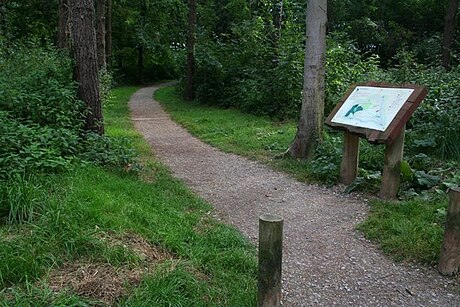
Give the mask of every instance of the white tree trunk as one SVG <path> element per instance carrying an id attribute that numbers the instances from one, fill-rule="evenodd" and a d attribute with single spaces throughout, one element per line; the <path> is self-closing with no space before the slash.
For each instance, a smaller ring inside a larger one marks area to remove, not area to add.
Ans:
<path id="1" fill-rule="evenodd" d="M 325 78 L 326 29 L 327 15 L 327 0 L 309 0 L 307 5 L 306 22 L 306 43 L 304 69 L 304 80 L 302 105 L 300 119 L 296 136 L 291 146 L 290 151 L 291 155 L 296 158 L 306 159 L 312 159 L 316 143 L 321 136 L 324 114 Z"/>

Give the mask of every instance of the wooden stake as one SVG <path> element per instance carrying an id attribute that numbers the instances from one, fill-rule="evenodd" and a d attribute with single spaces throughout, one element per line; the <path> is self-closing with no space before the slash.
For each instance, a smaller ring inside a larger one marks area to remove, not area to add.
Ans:
<path id="1" fill-rule="evenodd" d="M 281 216 L 272 214 L 264 214 L 259 217 L 259 262 L 258 285 L 258 307 L 270 307 L 281 306 L 281 277 L 282 255 L 282 244 L 283 220 Z"/>
<path id="2" fill-rule="evenodd" d="M 347 185 L 351 184 L 355 179 L 357 175 L 358 171 L 359 149 L 359 138 L 358 136 L 347 131 L 344 131 L 344 138 L 343 153 L 341 165 L 340 176 L 340 182 Z"/>
<path id="3" fill-rule="evenodd" d="M 401 164 L 403 156 L 404 141 L 405 133 L 405 125 L 401 131 L 392 143 L 387 145 L 385 149 L 384 165 L 381 188 L 379 196 L 384 199 L 396 199 L 400 183 Z"/>
<path id="4" fill-rule="evenodd" d="M 449 202 L 446 220 L 444 236 L 438 267 L 438 271 L 443 275 L 454 275 L 459 272 L 460 264 L 460 188 L 454 188 L 449 191 Z"/>

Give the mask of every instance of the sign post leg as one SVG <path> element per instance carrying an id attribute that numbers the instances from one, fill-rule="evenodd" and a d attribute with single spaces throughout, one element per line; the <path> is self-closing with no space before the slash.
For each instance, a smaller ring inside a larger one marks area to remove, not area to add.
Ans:
<path id="1" fill-rule="evenodd" d="M 340 182 L 347 185 L 351 184 L 356 177 L 358 171 L 359 149 L 359 137 L 345 130 L 344 135 L 344 142 L 342 159 L 340 173 Z"/>
<path id="2" fill-rule="evenodd" d="M 387 145 L 385 150 L 384 165 L 381 188 L 380 191 L 379 196 L 384 199 L 396 199 L 400 183 L 401 164 L 403 156 L 404 141 L 405 133 L 405 125 L 401 130 L 401 131 L 396 138 L 391 144 Z"/>

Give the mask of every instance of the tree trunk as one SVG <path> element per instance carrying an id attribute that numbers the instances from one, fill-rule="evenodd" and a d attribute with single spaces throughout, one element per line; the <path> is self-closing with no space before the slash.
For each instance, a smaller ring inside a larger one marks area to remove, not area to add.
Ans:
<path id="1" fill-rule="evenodd" d="M 106 32 L 106 64 L 109 70 L 110 68 L 111 70 L 112 52 L 112 0 L 107 0 L 107 1 L 106 24 L 107 31 Z"/>
<path id="2" fill-rule="evenodd" d="M 444 236 L 438 267 L 439 272 L 444 275 L 454 275 L 459 272 L 460 264 L 460 188 L 450 189 L 449 196 L 449 203 L 447 212 Z"/>
<path id="3" fill-rule="evenodd" d="M 70 28 L 69 19 L 69 5 L 68 0 L 62 0 L 60 1 L 59 10 L 59 18 L 58 41 L 58 48 L 63 49 L 68 49 L 69 47 Z"/>
<path id="4" fill-rule="evenodd" d="M 145 83 L 144 82 L 144 47 L 141 43 L 138 47 L 138 82 L 141 84 Z"/>
<path id="5" fill-rule="evenodd" d="M 96 0 L 96 29 L 97 51 L 98 67 L 101 71 L 106 69 L 106 57 L 105 50 L 106 46 L 105 39 L 106 31 L 105 27 L 106 19 L 105 15 L 106 9 L 105 0 Z"/>
<path id="6" fill-rule="evenodd" d="M 454 40 L 455 29 L 456 25 L 457 13 L 459 2 L 459 0 L 449 0 L 448 3 L 445 17 L 444 22 L 444 29 L 442 47 L 442 64 L 445 69 L 448 70 L 450 69 L 450 59 L 451 47 Z"/>
<path id="7" fill-rule="evenodd" d="M 74 78 L 78 85 L 77 94 L 80 99 L 85 102 L 88 109 L 86 117 L 85 129 L 103 135 L 104 129 L 101 108 L 101 102 L 99 92 L 99 87 L 96 44 L 96 37 L 94 25 L 95 12 L 92 0 L 72 0 L 70 3 L 70 8 L 72 27 L 73 55 L 75 61 Z"/>
<path id="8" fill-rule="evenodd" d="M 300 119 L 298 126 L 297 133 L 289 151 L 293 157 L 303 159 L 310 159 L 313 157 L 316 144 L 321 137 L 324 113 L 325 81 L 325 63 L 326 41 L 327 0 L 309 0 L 307 5 L 306 24 L 306 47 L 305 52 L 304 75 L 303 95 Z"/>
<path id="9" fill-rule="evenodd" d="M 7 1 L 4 0 L 0 0 L 0 35 L 4 36 L 5 38 L 7 35 L 7 30 L 6 13 L 6 5 Z"/>
<path id="10" fill-rule="evenodd" d="M 137 48 L 138 50 L 138 63 L 137 61 L 138 69 L 138 82 L 141 84 L 145 83 L 144 82 L 144 53 L 145 49 L 143 40 L 139 40 L 139 44 Z M 144 31 L 145 26 L 146 22 L 146 18 L 147 8 L 145 0 L 141 0 L 140 5 L 140 19 L 141 31 Z"/>
<path id="11" fill-rule="evenodd" d="M 188 25 L 187 50 L 187 64 L 186 81 L 185 98 L 188 102 L 194 99 L 193 83 L 194 71 L 194 64 L 195 40 L 196 32 L 195 34 L 196 20 L 196 0 L 189 0 L 189 14 Z"/>

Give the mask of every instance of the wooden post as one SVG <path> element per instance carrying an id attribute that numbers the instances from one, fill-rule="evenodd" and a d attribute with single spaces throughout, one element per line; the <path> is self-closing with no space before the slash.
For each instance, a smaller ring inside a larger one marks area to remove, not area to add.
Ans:
<path id="1" fill-rule="evenodd" d="M 340 182 L 347 185 L 351 184 L 355 179 L 357 175 L 358 171 L 359 149 L 359 138 L 358 136 L 347 131 L 344 131 L 344 138 L 343 153 L 340 172 Z"/>
<path id="2" fill-rule="evenodd" d="M 405 133 L 405 125 L 403 127 L 398 135 L 392 143 L 387 145 L 385 149 L 384 165 L 381 188 L 379 196 L 384 199 L 396 199 L 397 193 L 399 188 L 400 180 L 401 164 L 403 156 L 404 141 Z"/>
<path id="3" fill-rule="evenodd" d="M 444 236 L 438 267 L 438 271 L 443 275 L 454 275 L 459 272 L 460 264 L 460 188 L 454 188 L 449 191 L 449 202 L 446 220 Z"/>
<path id="4" fill-rule="evenodd" d="M 258 284 L 258 307 L 268 307 L 281 306 L 281 277 L 282 255 L 282 244 L 283 220 L 281 216 L 272 214 L 264 214 L 259 217 L 259 261 Z"/>

